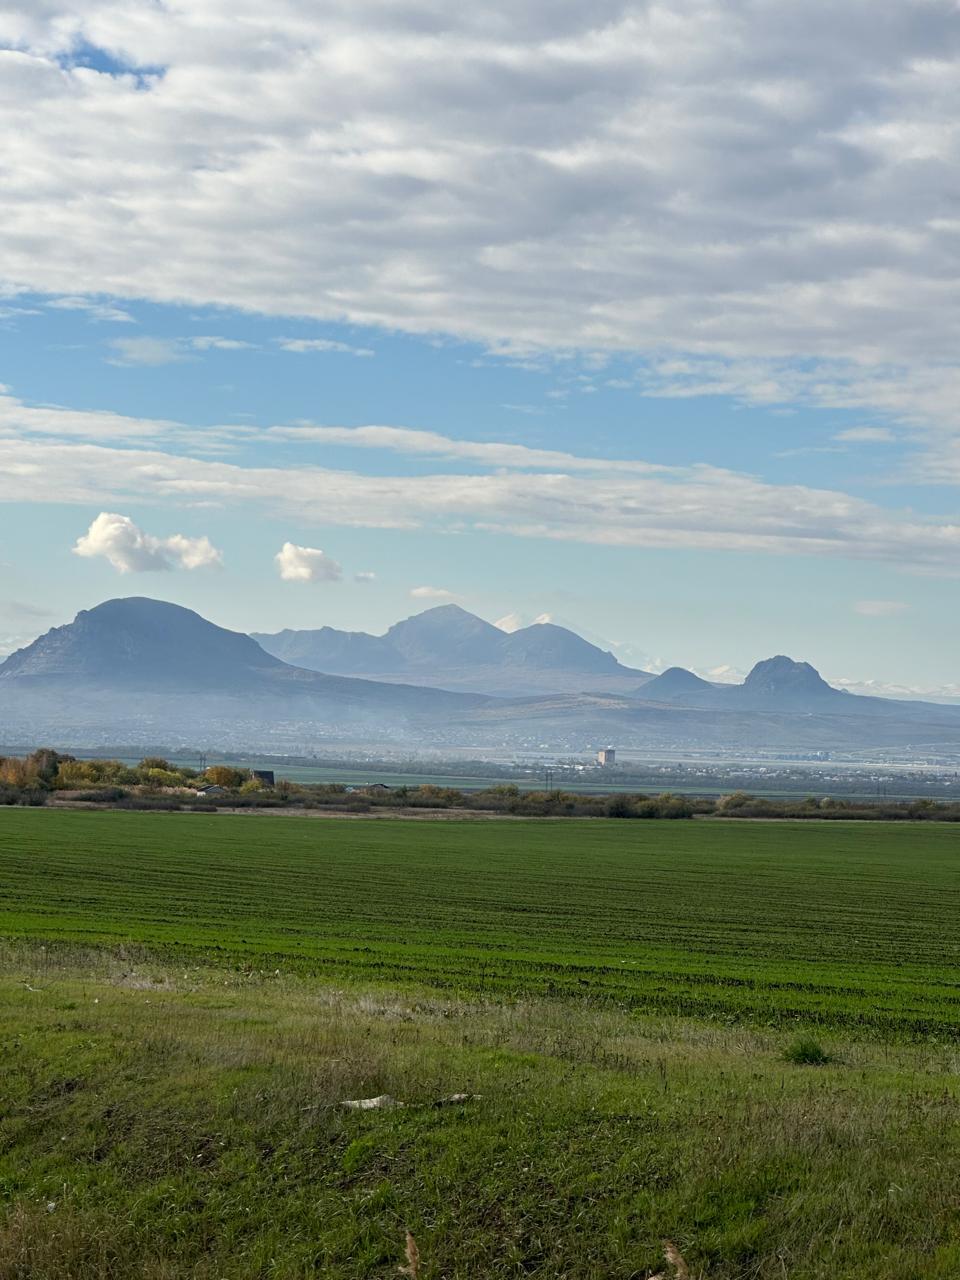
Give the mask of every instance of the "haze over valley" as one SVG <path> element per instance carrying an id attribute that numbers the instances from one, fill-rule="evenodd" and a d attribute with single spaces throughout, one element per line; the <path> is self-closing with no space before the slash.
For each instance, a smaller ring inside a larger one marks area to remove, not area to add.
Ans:
<path id="1" fill-rule="evenodd" d="M 832 688 L 810 664 L 779 655 L 759 660 L 741 683 L 715 683 L 675 666 L 657 674 L 622 665 L 612 654 L 555 624 L 539 623 L 507 633 L 454 604 L 436 606 L 397 623 L 382 636 L 332 629 L 246 636 L 217 626 L 192 610 L 147 598 L 118 598 L 81 612 L 73 622 L 45 633 L 0 663 L 0 718 L 11 742 L 46 734 L 65 746 L 91 746 L 98 743 L 199 744 L 230 750 L 309 752 L 339 746 L 433 752 L 469 748 L 477 753 L 531 750 L 586 752 L 613 741 L 622 748 L 652 752 L 882 753 L 887 759 L 950 758 L 956 750 L 960 708 L 856 695 Z"/>

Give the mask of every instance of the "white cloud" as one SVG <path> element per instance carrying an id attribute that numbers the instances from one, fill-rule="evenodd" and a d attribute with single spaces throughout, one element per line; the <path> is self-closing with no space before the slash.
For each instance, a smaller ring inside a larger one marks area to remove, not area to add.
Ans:
<path id="1" fill-rule="evenodd" d="M 541 624 L 554 622 L 554 617 L 549 613 L 542 613 L 533 618 L 518 612 L 512 612 L 495 621 L 493 625 L 507 633 L 511 634 L 531 624 Z"/>
<path id="2" fill-rule="evenodd" d="M 705 465 L 668 467 L 635 461 L 574 459 L 541 472 L 529 469 L 532 454 L 540 464 L 546 457 L 519 446 L 489 442 L 457 442 L 486 460 L 489 469 L 464 473 L 448 468 L 418 475 L 363 474 L 313 465 L 255 466 L 174 452 L 174 443 L 193 442 L 184 424 L 157 423 L 105 414 L 78 413 L 50 406 L 30 408 L 0 396 L 0 501 L 89 503 L 162 502 L 196 506 L 236 504 L 287 519 L 355 527 L 511 534 L 520 537 L 628 547 L 679 548 L 825 556 L 880 562 L 954 576 L 959 571 L 960 521 L 882 506 L 837 490 L 766 483 L 751 475 Z M 212 428 L 202 435 L 240 436 L 250 428 Z M 514 455 L 519 465 L 511 469 L 505 461 Z M 112 433 L 121 447 L 108 446 Z"/>
<path id="3" fill-rule="evenodd" d="M 102 511 L 91 524 L 87 532 L 78 539 L 73 549 L 75 554 L 88 558 L 103 557 L 120 573 L 168 570 L 174 568 L 195 569 L 216 566 L 222 564 L 222 554 L 204 537 L 191 538 L 181 534 L 158 538 L 143 531 L 127 516 Z"/>
<path id="4" fill-rule="evenodd" d="M 144 336 L 114 339 L 108 344 L 114 354 L 110 359 L 111 363 L 136 366 L 160 366 L 185 360 L 188 356 L 179 340 Z"/>
<path id="5" fill-rule="evenodd" d="M 113 443 L 131 440 L 144 440 L 154 443 L 166 439 L 194 445 L 221 443 L 250 435 L 251 427 L 243 425 L 228 425 L 198 428 L 166 419 L 136 418 L 103 410 L 74 410 L 55 404 L 29 405 L 11 394 L 10 388 L 0 385 L 0 436 L 13 435 L 24 439 L 35 436 L 48 436 L 66 439 L 80 439 Z"/>
<path id="6" fill-rule="evenodd" d="M 742 683 L 748 673 L 746 670 L 729 664 L 724 664 L 694 674 L 700 674 L 702 678 L 712 682 L 723 684 L 737 684 Z"/>
<path id="7" fill-rule="evenodd" d="M 572 350 L 677 353 L 716 364 L 714 377 L 651 377 L 650 394 L 696 394 L 693 384 L 719 385 L 755 404 L 792 400 L 880 410 L 915 425 L 960 428 L 960 315 L 955 290 L 958 220 L 953 195 L 960 148 L 956 104 L 960 44 L 955 8 L 945 0 L 887 5 L 879 22 L 875 0 L 785 0 L 763 5 L 746 0 L 598 0 L 592 5 L 495 0 L 478 7 L 371 0 L 287 0 L 267 7 L 252 0 L 203 0 L 199 7 L 128 0 L 36 0 L 0 10 L 1 262 L 11 289 L 202 304 L 474 339 L 501 353 Z M 80 41 L 107 51 L 130 74 L 112 74 L 69 64 Z"/>
<path id="8" fill-rule="evenodd" d="M 843 430 L 834 436 L 835 441 L 854 443 L 894 443 L 897 438 L 894 432 L 888 428 L 863 426 Z"/>
<path id="9" fill-rule="evenodd" d="M 339 581 L 342 577 L 342 566 L 320 549 L 297 545 L 287 541 L 274 558 L 281 578 L 286 581 L 304 582 L 327 581 Z"/>
<path id="10" fill-rule="evenodd" d="M 271 427 L 265 434 L 274 438 L 303 443 L 329 444 L 367 449 L 387 450 L 403 454 L 433 456 L 479 463 L 499 467 L 550 469 L 566 471 L 606 470 L 626 470 L 647 474 L 670 470 L 663 466 L 642 462 L 583 457 L 560 451 L 536 449 L 513 443 L 459 440 L 430 431 L 374 425 L 351 428 L 307 425 Z"/>
<path id="11" fill-rule="evenodd" d="M 853 611 L 862 616 L 873 618 L 881 618 L 895 616 L 906 611 L 909 606 L 904 602 L 889 600 L 861 600 L 853 603 Z"/>
<path id="12" fill-rule="evenodd" d="M 377 577 L 376 573 L 371 571 L 359 571 L 354 574 L 354 581 L 361 583 L 371 583 L 375 581 Z"/>
<path id="13" fill-rule="evenodd" d="M 348 354 L 356 357 L 367 358 L 375 356 L 373 349 L 355 346 L 338 341 L 326 339 L 298 339 L 280 338 L 275 340 L 283 350 L 295 353 L 333 353 Z"/>
<path id="14" fill-rule="evenodd" d="M 411 589 L 409 593 L 410 597 L 416 599 L 426 599 L 438 601 L 449 601 L 455 598 L 454 593 L 446 589 L 423 585 Z"/>
<path id="15" fill-rule="evenodd" d="M 885 698 L 932 701 L 950 704 L 960 703 L 960 685 L 953 683 L 930 686 L 901 684 L 870 679 L 862 680 L 839 677 L 830 677 L 828 682 L 836 687 L 844 689 L 852 693 Z"/>
<path id="16" fill-rule="evenodd" d="M 49 308 L 65 310 L 73 310 L 85 312 L 92 320 L 117 323 L 135 323 L 134 317 L 124 310 L 109 302 L 98 301 L 92 298 L 69 296 L 63 296 L 49 300 L 46 304 Z"/>
<path id="17" fill-rule="evenodd" d="M 246 341 L 214 335 L 200 335 L 188 338 L 175 337 L 165 338 L 146 336 L 113 339 L 108 345 L 114 353 L 108 362 L 121 365 L 158 366 L 190 360 L 193 352 L 205 352 L 213 350 L 236 351 L 254 349 L 255 344 Z"/>
<path id="18" fill-rule="evenodd" d="M 189 345 L 195 350 L 204 351 L 214 349 L 231 351 L 252 349 L 255 344 L 242 340 L 232 339 L 219 336 L 196 336 L 189 339 Z"/>

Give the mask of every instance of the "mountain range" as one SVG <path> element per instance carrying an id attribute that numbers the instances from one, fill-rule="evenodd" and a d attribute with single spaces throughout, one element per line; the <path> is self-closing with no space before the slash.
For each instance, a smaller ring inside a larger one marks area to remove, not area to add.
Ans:
<path id="1" fill-rule="evenodd" d="M 84 732 L 102 740 L 155 741 L 169 734 L 194 741 L 238 733 L 272 737 L 278 725 L 302 725 L 306 732 L 325 734 L 409 734 L 454 712 L 461 713 L 484 702 L 484 698 L 412 686 L 338 677 L 293 666 L 267 653 L 251 637 L 216 626 L 187 608 L 145 598 L 115 599 L 79 613 L 71 624 L 54 628 L 0 664 L 0 715 L 5 726 L 63 728 L 75 743 Z"/>
<path id="2" fill-rule="evenodd" d="M 285 630 L 274 634 L 254 633 L 253 638 L 269 653 L 290 663 L 318 671 L 503 696 L 518 696 L 599 689 L 609 692 L 631 693 L 652 678 L 651 673 L 622 666 L 614 656 L 566 628 L 550 623 L 536 623 L 509 634 L 454 604 L 439 606 L 392 625 L 383 636 L 324 627 L 316 630 Z"/>
<path id="3" fill-rule="evenodd" d="M 508 634 L 454 605 L 432 609 L 396 624 L 381 637 L 326 628 L 253 637 L 220 628 L 187 608 L 145 598 L 116 599 L 79 613 L 71 624 L 54 628 L 0 664 L 0 742 L 95 746 L 105 742 L 203 745 L 277 751 L 310 750 L 324 743 L 443 748 L 587 750 L 610 741 L 624 748 L 672 752 L 695 749 L 734 754 L 748 751 L 881 750 L 903 754 L 960 751 L 960 707 L 859 696 L 832 688 L 811 665 L 780 655 L 759 662 L 740 685 L 716 685 L 676 666 L 656 675 L 621 665 L 614 656 L 562 627 L 542 623 Z"/>

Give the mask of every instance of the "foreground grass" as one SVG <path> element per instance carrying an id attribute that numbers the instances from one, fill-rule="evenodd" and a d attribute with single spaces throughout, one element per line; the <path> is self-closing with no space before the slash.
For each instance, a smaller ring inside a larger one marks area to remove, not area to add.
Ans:
<path id="1" fill-rule="evenodd" d="M 815 1067 L 786 1063 L 787 1033 L 720 1027 L 604 1009 L 573 1001 L 469 1001 L 436 994 L 336 987 L 296 975 L 163 966 L 110 953 L 17 945 L 0 954 L 0 1279 L 5 1280 L 341 1278 L 396 1276 L 408 1227 L 420 1244 L 423 1280 L 528 1277 L 624 1280 L 661 1269 L 661 1238 L 675 1239 L 695 1274 L 714 1280 L 896 1280 L 960 1275 L 960 1065 L 951 1047 L 824 1038 L 831 1062 Z M 409 1104 L 402 1109 L 350 1113 L 338 1102 L 387 1093 Z M 432 1105 L 455 1091 L 483 1095 L 459 1106 Z"/>
<path id="2" fill-rule="evenodd" d="M 938 825 L 532 821 L 419 823 L 150 813 L 60 812 L 0 810 L 0 935 L 191 948 L 199 958 L 394 984 L 417 983 L 472 994 L 575 996 L 673 1014 L 782 1026 L 805 1023 L 888 1036 L 958 1038 L 960 1011 L 960 829 Z"/>

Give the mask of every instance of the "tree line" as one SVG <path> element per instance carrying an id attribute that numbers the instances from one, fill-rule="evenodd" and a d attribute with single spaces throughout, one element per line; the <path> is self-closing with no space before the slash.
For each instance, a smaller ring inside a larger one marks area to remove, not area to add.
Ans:
<path id="1" fill-rule="evenodd" d="M 473 792 L 430 784 L 392 787 L 297 783 L 281 778 L 271 787 L 247 769 L 218 763 L 202 770 L 175 764 L 160 756 L 146 756 L 135 765 L 112 759 L 82 759 L 46 747 L 22 757 L 0 757 L 0 805 L 33 805 L 74 802 L 130 809 L 160 809 L 211 812 L 227 808 L 271 808 L 330 809 L 354 814 L 386 810 L 438 810 L 503 814 L 521 817 L 587 817 L 631 819 L 753 818 L 864 820 L 960 821 L 960 803 L 924 799 L 876 802 L 828 796 L 770 800 L 741 791 L 718 797 L 663 793 L 582 794 L 561 789 L 523 790 L 512 784 L 496 784 Z M 218 787 L 216 792 L 199 794 L 204 787 Z"/>

